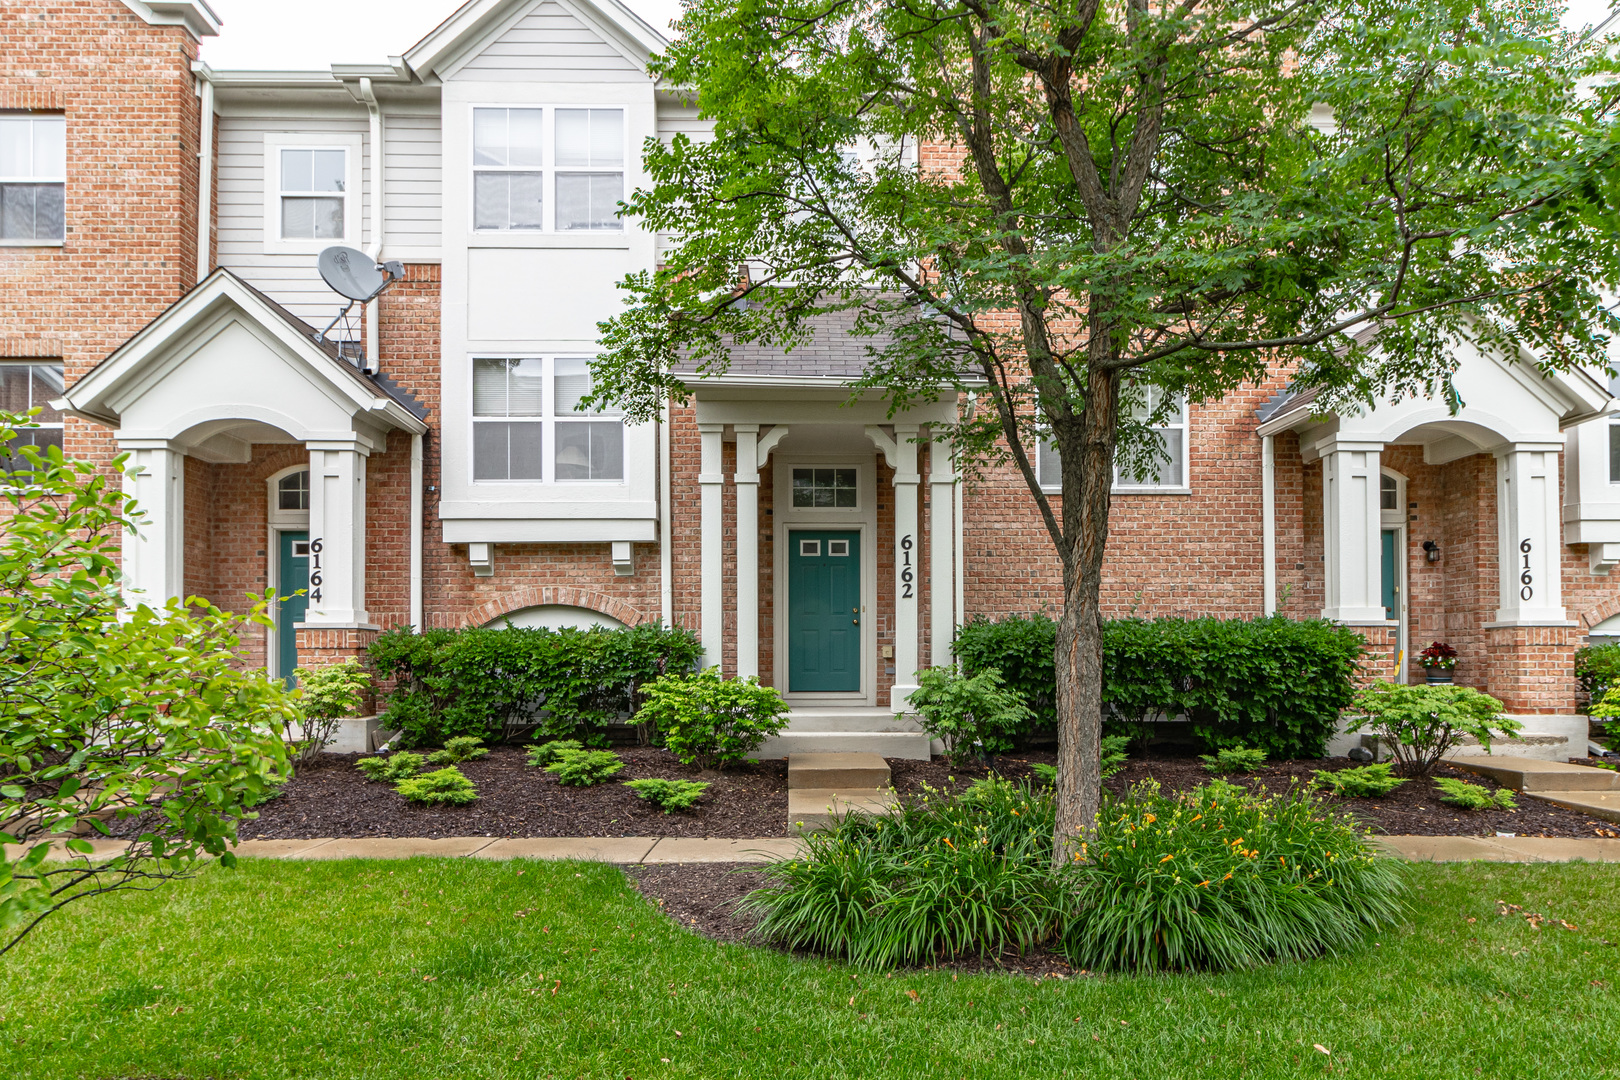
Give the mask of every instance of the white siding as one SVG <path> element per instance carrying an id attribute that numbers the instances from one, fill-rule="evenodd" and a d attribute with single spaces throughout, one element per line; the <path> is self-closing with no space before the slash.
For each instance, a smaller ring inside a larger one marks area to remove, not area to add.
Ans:
<path id="1" fill-rule="evenodd" d="M 675 104 L 666 100 L 660 100 L 657 107 L 657 137 L 666 144 L 671 143 L 676 135 L 685 134 L 694 144 L 711 140 L 713 135 L 713 121 L 700 119 L 699 110 L 695 105 L 689 106 Z M 674 237 L 670 234 L 661 232 L 656 237 L 657 248 L 660 258 L 674 246 Z"/>
<path id="2" fill-rule="evenodd" d="M 545 0 L 469 61 L 454 77 L 462 80 L 578 82 L 630 81 L 646 79 L 644 71 L 595 30 L 555 0 Z"/>
<path id="3" fill-rule="evenodd" d="M 296 115 L 290 109 L 286 114 L 223 115 L 219 118 L 218 199 L 217 237 L 219 262 L 305 320 L 323 327 L 338 311 L 342 301 L 318 277 L 315 254 L 275 254 L 265 252 L 264 192 L 267 180 L 263 138 L 267 132 L 355 134 L 361 137 L 364 153 L 369 153 L 368 121 L 363 109 L 356 115 L 330 110 Z M 360 228 L 361 246 L 369 244 L 370 187 L 368 170 L 362 168 Z"/>
<path id="4" fill-rule="evenodd" d="M 384 112 L 385 258 L 434 259 L 439 256 L 442 228 L 442 137 L 438 115 L 397 114 Z"/>

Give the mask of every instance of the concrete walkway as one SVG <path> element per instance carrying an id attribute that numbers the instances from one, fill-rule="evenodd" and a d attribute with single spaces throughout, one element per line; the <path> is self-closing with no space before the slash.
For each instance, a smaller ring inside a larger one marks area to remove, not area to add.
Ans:
<path id="1" fill-rule="evenodd" d="M 749 839 L 656 837 L 589 838 L 517 838 L 461 837 L 440 839 L 394 838 L 267 840 L 244 841 L 234 849 L 237 856 L 302 860 L 358 858 L 467 857 L 497 860 L 517 858 L 586 860 L 618 864 L 759 863 L 796 854 L 801 844 L 794 838 Z M 1386 854 L 1412 861 L 1439 862 L 1476 861 L 1520 863 L 1541 863 L 1575 861 L 1620 862 L 1620 839 L 1508 837 L 1384 836 L 1372 840 Z M 97 840 L 92 858 L 110 858 L 126 846 L 120 841 Z M 52 857 L 68 857 L 59 847 Z"/>

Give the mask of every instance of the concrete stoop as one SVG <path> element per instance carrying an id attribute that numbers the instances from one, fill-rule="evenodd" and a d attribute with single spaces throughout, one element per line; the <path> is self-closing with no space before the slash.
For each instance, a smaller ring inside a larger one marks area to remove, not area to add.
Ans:
<path id="1" fill-rule="evenodd" d="M 881 814 L 894 804 L 890 769 L 882 754 L 867 752 L 801 753 L 788 755 L 788 820 L 791 829 L 812 830 L 827 827 L 852 810 Z"/>
<path id="2" fill-rule="evenodd" d="M 779 734 L 766 740 L 753 756 L 759 758 L 791 757 L 811 753 L 855 752 L 908 760 L 929 760 L 932 742 L 914 720 L 886 708 L 846 707 L 810 708 L 798 707 L 791 710 L 786 728 Z"/>
<path id="3" fill-rule="evenodd" d="M 1449 758 L 1448 763 L 1458 768 L 1488 776 L 1499 784 L 1517 790 L 1526 796 L 1609 821 L 1620 821 L 1620 772 L 1588 766 L 1505 755 L 1486 758 Z"/>

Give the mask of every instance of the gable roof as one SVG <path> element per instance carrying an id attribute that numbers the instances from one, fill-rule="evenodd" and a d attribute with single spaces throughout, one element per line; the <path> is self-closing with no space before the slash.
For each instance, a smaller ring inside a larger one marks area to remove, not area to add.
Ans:
<path id="1" fill-rule="evenodd" d="M 407 51 L 402 59 L 422 78 L 441 77 L 460 64 L 469 48 L 497 29 L 521 16 L 536 0 L 469 0 Z M 583 9 L 635 49 L 638 62 L 644 63 L 647 57 L 668 47 L 670 41 L 618 0 L 569 0 L 573 5 Z"/>

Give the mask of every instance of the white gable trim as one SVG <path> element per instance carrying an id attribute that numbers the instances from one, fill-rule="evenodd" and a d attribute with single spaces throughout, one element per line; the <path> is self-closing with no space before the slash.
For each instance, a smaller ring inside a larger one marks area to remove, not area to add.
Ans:
<path id="1" fill-rule="evenodd" d="M 450 79 L 476 55 L 529 14 L 542 0 L 470 0 L 404 54 L 404 60 L 421 78 Z M 616 0 L 556 0 L 593 29 L 634 64 L 644 68 L 650 54 L 666 49 L 671 42 Z"/>

